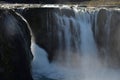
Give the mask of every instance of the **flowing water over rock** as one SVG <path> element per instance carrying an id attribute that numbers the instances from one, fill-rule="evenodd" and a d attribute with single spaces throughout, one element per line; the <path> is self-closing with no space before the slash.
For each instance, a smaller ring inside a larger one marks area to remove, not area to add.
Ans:
<path id="1" fill-rule="evenodd" d="M 35 4 L 37 5 L 29 4 L 3 4 L 5 5 L 0 4 L 1 10 L 0 17 L 0 21 L 1 25 L 0 28 L 1 33 L 0 40 L 1 43 L 0 48 L 1 49 L 0 58 L 4 57 L 2 63 L 9 61 L 11 69 L 5 64 L 4 65 L 4 69 L 8 69 L 4 75 L 8 78 L 13 77 L 10 79 L 18 80 L 18 75 L 20 79 L 28 79 L 32 80 L 31 75 L 29 70 L 30 68 L 30 60 L 32 59 L 32 55 L 30 53 L 30 31 L 33 38 L 31 41 L 32 42 L 31 46 L 31 50 L 34 56 L 31 65 L 32 68 L 31 72 L 34 80 L 119 80 L 120 68 L 120 35 L 119 37 L 120 31 L 120 8 L 90 7 L 81 7 L 78 5 L 43 5 Z M 26 77 L 21 73 L 26 71 Z M 17 77 L 12 76 L 17 74 L 14 73 L 18 73 Z M 3 56 L 3 52 L 8 55 Z M 15 56 L 9 55 L 9 53 L 14 55 Z M 23 67 L 21 64 L 26 64 Z M 23 61 L 21 63 L 20 65 L 19 61 Z M 0 70 L 0 74 L 2 72 L 1 68 Z M 0 68 L 1 67 L 3 64 L 0 64 Z M 10 44 L 6 44 L 7 41 Z M 9 9 L 14 9 L 12 11 Z M 12 71 L 14 74 L 11 74 Z M 15 47 L 13 47 L 13 43 Z"/>
<path id="2" fill-rule="evenodd" d="M 115 37 L 111 42 L 111 34 L 115 34 L 115 36 L 118 36 L 119 30 L 118 31 L 116 32 L 112 32 L 117 29 L 111 29 L 115 26 L 116 26 L 118 30 L 120 26 L 119 22 L 120 20 L 120 16 L 119 18 L 120 13 L 119 10 L 109 9 L 93 9 L 79 7 L 75 7 L 71 8 L 63 8 L 55 9 L 51 11 L 47 10 L 48 11 L 47 16 L 49 16 L 45 19 L 46 23 L 45 25 L 40 25 L 45 27 L 46 27 L 46 34 L 49 38 L 44 38 L 44 40 L 49 43 L 45 45 L 38 42 L 40 40 L 37 40 L 38 34 L 41 38 L 42 35 L 39 34 L 39 30 L 38 32 L 32 31 L 35 36 L 35 42 L 33 42 L 32 46 L 31 46 L 34 57 L 32 65 L 33 70 L 33 76 L 34 80 L 40 80 L 42 76 L 44 76 L 48 78 L 60 80 L 118 80 L 120 79 L 119 74 L 119 61 L 120 57 L 116 55 L 119 55 L 120 52 L 114 52 L 117 50 L 112 47 L 112 48 L 110 47 L 114 45 L 114 43 L 118 43 L 118 44 L 117 48 L 120 49 L 119 42 L 116 42 L 118 38 Z M 49 62 L 48 57 L 50 55 L 49 53 L 51 50 L 54 54 L 52 58 L 52 62 Z M 111 24 L 111 22 L 114 18 L 113 15 L 119 15 L 116 19 L 116 23 Z M 35 29 L 33 28 L 34 24 L 30 22 L 31 28 Z M 48 45 L 50 44 L 51 47 L 47 48 L 48 47 L 44 47 Z M 29 22 L 33 18 L 28 18 Z M 36 29 L 44 29 L 40 27 L 39 27 Z M 116 56 L 117 60 L 113 60 Z M 40 14 L 38 8 L 38 14 Z M 40 20 L 41 22 L 41 18 L 37 18 Z M 112 57 L 111 55 L 115 55 L 115 56 Z M 37 41 L 38 45 L 35 43 Z M 40 48 L 39 46 L 44 46 Z M 57 45 L 56 47 L 53 45 Z M 112 51 L 113 53 L 110 52 Z"/>

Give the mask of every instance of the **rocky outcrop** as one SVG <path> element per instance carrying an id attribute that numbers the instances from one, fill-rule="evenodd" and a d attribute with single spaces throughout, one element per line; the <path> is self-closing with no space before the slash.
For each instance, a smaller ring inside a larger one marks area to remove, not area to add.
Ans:
<path id="1" fill-rule="evenodd" d="M 101 9 L 98 14 L 97 16 L 96 31 L 97 29 L 96 34 L 96 39 L 100 52 L 100 53 L 103 59 L 104 58 L 106 61 L 107 59 L 108 66 L 115 67 L 115 68 L 120 67 L 120 42 L 119 44 L 120 40 L 119 38 L 120 30 L 120 22 L 119 24 L 120 20 L 120 12 L 116 10 L 111 10 Z"/>
<path id="2" fill-rule="evenodd" d="M 32 80 L 30 68 L 31 68 L 30 66 L 30 62 L 32 59 L 31 48 L 30 50 L 31 41 L 30 30 L 29 32 L 28 26 L 24 20 L 13 11 L 11 10 L 5 9 L 1 9 L 0 12 L 0 80 Z"/>

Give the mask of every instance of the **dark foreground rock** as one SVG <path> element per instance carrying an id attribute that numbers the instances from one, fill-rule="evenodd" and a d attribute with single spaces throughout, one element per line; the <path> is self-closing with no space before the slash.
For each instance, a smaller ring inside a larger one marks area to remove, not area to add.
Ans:
<path id="1" fill-rule="evenodd" d="M 14 12 L 15 11 L 4 9 L 6 10 L 1 9 L 0 12 L 0 80 L 32 80 L 30 68 L 31 68 L 30 63 L 32 59 L 32 56 L 30 48 L 31 43 L 31 39 L 30 32 L 28 28 L 28 26 L 24 20 Z"/>

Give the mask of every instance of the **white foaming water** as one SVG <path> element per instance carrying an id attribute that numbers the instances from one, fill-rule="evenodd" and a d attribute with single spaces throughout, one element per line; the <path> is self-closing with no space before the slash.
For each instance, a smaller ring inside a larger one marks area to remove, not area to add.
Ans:
<path id="1" fill-rule="evenodd" d="M 49 78 L 56 79 L 62 78 L 60 73 L 59 72 L 56 68 L 56 67 L 49 63 L 47 56 L 47 52 L 43 49 L 38 46 L 38 45 L 33 42 L 32 41 L 31 48 L 32 52 L 34 57 L 32 63 L 32 73 L 34 80 L 38 80 L 43 76 L 45 76 Z"/>
<path id="2" fill-rule="evenodd" d="M 100 63 L 98 63 L 95 65 L 93 60 L 95 60 L 95 59 L 91 60 L 83 59 L 84 60 L 83 62 L 85 61 L 89 63 L 90 64 L 82 65 L 84 68 L 84 69 L 80 67 L 79 68 L 75 68 L 65 67 L 59 65 L 51 64 L 48 62 L 47 55 L 46 51 L 44 50 L 34 43 L 32 43 L 31 47 L 34 58 L 33 57 L 32 68 L 32 73 L 34 80 L 38 80 L 43 76 L 53 79 L 62 80 L 118 80 L 120 79 L 119 75 L 119 71 L 111 70 L 113 69 L 108 69 L 98 64 Z M 90 58 L 92 59 L 92 57 Z"/>
<path id="3" fill-rule="evenodd" d="M 120 78 L 119 76 L 120 72 L 116 70 L 108 68 L 101 63 L 99 59 L 97 54 L 98 52 L 96 44 L 94 38 L 92 30 L 92 23 L 91 16 L 93 15 L 86 11 L 77 11 L 76 10 L 74 18 L 73 16 L 69 17 L 64 15 L 60 15 L 56 13 L 55 14 L 56 21 L 56 26 L 58 26 L 60 30 L 58 30 L 59 45 L 59 49 L 55 56 L 56 57 L 53 62 L 54 63 L 49 63 L 47 58 L 47 54 L 46 51 L 39 47 L 34 43 L 32 43 L 31 47 L 34 57 L 32 64 L 32 69 L 33 67 L 32 73 L 33 71 L 33 78 L 36 80 L 40 80 L 38 79 L 42 76 L 45 76 L 49 78 L 61 80 L 119 80 Z M 64 39 L 65 46 L 64 46 L 61 44 L 63 39 Z M 72 43 L 73 41 L 75 50 L 73 50 L 73 45 Z M 60 35 L 64 34 L 64 37 Z"/>

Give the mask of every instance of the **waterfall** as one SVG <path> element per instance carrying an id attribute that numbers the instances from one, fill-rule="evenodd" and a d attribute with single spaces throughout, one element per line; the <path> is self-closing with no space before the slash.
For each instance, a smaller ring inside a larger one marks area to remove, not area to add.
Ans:
<path id="1" fill-rule="evenodd" d="M 55 57 L 56 58 L 58 58 L 54 60 L 57 61 L 64 64 L 64 65 L 71 66 L 72 58 L 72 56 L 76 57 L 75 56 L 80 54 L 78 54 L 80 43 L 80 31 L 79 22 L 73 17 L 68 18 L 67 16 L 60 16 L 56 13 L 55 15 L 57 19 L 57 24 L 59 28 L 57 28 L 62 30 L 57 30 L 60 32 L 58 33 L 59 39 L 59 45 L 60 43 L 58 52 Z M 63 35 L 65 36 L 60 36 Z M 74 49 L 75 47 L 75 51 Z M 76 54 L 73 54 L 74 53 Z"/>
<path id="2" fill-rule="evenodd" d="M 35 44 L 35 43 L 31 46 L 34 57 L 32 65 L 33 67 L 33 76 L 35 80 L 39 80 L 39 77 L 40 75 L 45 76 L 49 78 L 61 80 L 119 80 L 120 78 L 118 75 L 118 71 L 116 71 L 112 69 L 110 69 L 103 65 L 99 59 L 99 53 L 98 46 L 95 40 L 95 36 L 93 30 L 93 24 L 95 24 L 96 24 L 96 21 L 95 21 L 97 16 L 96 16 L 98 12 L 94 11 L 93 12 L 88 9 L 88 11 L 86 8 L 82 9 L 83 8 L 79 9 L 74 8 L 71 10 L 75 13 L 73 14 L 75 15 L 67 16 L 67 14 L 62 13 L 61 9 L 57 13 L 57 11 L 53 13 L 55 20 L 55 25 L 51 27 L 54 28 L 55 28 L 57 37 L 58 39 L 58 48 L 55 53 L 53 61 L 50 63 L 48 62 L 47 55 L 48 53 L 44 50 Z M 50 29 L 50 25 L 49 27 L 47 26 L 47 29 Z M 48 26 L 49 22 L 47 22 L 47 24 Z M 96 25 L 95 25 L 95 29 L 96 27 Z"/>
<path id="3" fill-rule="evenodd" d="M 32 63 L 32 73 L 34 80 L 40 80 L 41 77 L 46 76 L 53 79 L 57 79 L 62 78 L 63 75 L 59 73 L 59 72 L 56 68 L 56 67 L 49 63 L 47 56 L 47 52 L 43 49 L 39 47 L 36 43 L 32 41 L 31 48 L 32 52 L 34 57 Z"/>

